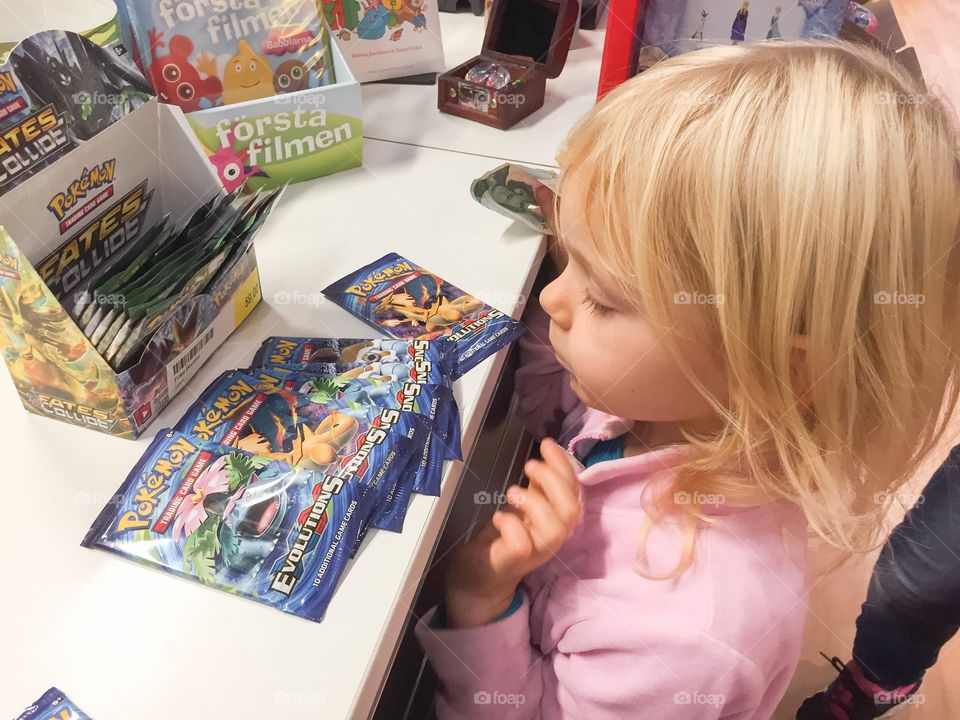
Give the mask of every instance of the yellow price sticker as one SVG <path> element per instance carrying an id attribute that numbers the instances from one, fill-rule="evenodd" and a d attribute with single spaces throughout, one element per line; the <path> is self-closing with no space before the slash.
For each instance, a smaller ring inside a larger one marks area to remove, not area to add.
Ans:
<path id="1" fill-rule="evenodd" d="M 253 310 L 262 301 L 262 294 L 260 280 L 258 271 L 256 267 L 238 289 L 234 296 L 235 322 L 235 327 L 243 323 Z"/>

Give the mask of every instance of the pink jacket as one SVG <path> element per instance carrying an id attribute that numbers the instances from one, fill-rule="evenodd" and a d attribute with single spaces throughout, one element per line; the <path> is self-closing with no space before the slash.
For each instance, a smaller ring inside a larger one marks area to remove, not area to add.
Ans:
<path id="1" fill-rule="evenodd" d="M 436 709 L 439 720 L 480 718 L 553 720 L 642 718 L 652 720 L 764 720 L 770 718 L 790 681 L 799 657 L 806 606 L 806 522 L 797 508 L 781 502 L 748 509 L 720 507 L 714 523 L 697 531 L 693 566 L 676 580 L 648 580 L 635 571 L 637 544 L 646 516 L 640 499 L 654 472 L 676 465 L 687 451 L 679 445 L 633 457 L 600 463 L 580 472 L 582 519 L 574 533 L 553 560 L 523 579 L 523 604 L 514 614 L 485 626 L 463 629 L 429 629 L 435 608 L 425 613 L 415 631 L 440 680 Z M 547 432 L 563 417 L 562 443 L 574 457 L 583 458 L 597 440 L 614 438 L 629 429 L 631 423 L 577 406 L 550 348 L 533 332 L 523 341 L 524 365 L 517 374 L 521 407 L 530 414 L 534 431 Z M 673 569 L 684 547 L 678 528 L 657 524 L 647 540 L 648 570 L 663 572 Z"/>

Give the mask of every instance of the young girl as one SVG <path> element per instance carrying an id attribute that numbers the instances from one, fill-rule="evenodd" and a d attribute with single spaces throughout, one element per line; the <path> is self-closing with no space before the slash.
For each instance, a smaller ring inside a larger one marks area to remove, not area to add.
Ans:
<path id="1" fill-rule="evenodd" d="M 960 216 L 960 184 L 954 135 L 946 112 L 897 65 L 867 48 L 832 44 L 780 43 L 707 49 L 666 61 L 612 92 L 573 130 L 563 151 L 558 225 L 563 271 L 539 296 L 549 324 L 532 311 L 517 391 L 533 432 L 561 438 L 542 441 L 542 460 L 527 464 L 528 488 L 510 487 L 507 506 L 461 548 L 449 570 L 444 604 L 423 617 L 416 632 L 439 678 L 439 718 L 769 719 L 790 681 L 798 658 L 806 609 L 805 554 L 807 526 L 842 546 L 857 550 L 873 542 L 879 519 L 878 493 L 892 494 L 941 435 L 952 411 L 960 336 L 960 250 L 955 244 Z"/>

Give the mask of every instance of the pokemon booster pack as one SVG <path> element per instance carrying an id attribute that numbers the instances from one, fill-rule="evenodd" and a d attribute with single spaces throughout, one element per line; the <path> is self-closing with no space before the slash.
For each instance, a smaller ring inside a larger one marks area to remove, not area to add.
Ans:
<path id="1" fill-rule="evenodd" d="M 27 708 L 15 720 L 91 720 L 91 718 L 70 701 L 63 692 L 54 687 L 45 692 L 34 704 Z"/>
<path id="2" fill-rule="evenodd" d="M 371 427 L 355 453 L 321 471 L 293 467 L 288 463 L 171 431 L 159 434 L 89 530 L 82 545 L 109 551 L 166 572 L 260 602 L 313 621 L 321 621 L 370 510 L 373 492 L 367 478 L 390 467 L 398 449 L 388 441 L 389 428 Z"/>
<path id="3" fill-rule="evenodd" d="M 285 372 L 260 371 L 253 375 L 229 371 L 212 383 L 178 423 L 175 429 L 207 441 L 213 441 L 272 459 L 282 460 L 295 467 L 326 472 L 333 466 L 355 455 L 361 447 L 372 426 L 389 427 L 388 445 L 396 444 L 399 456 L 391 458 L 391 471 L 369 477 L 377 486 L 378 493 L 371 523 L 376 527 L 397 532 L 401 531 L 410 494 L 424 472 L 420 470 L 419 451 L 426 446 L 432 427 L 429 417 L 411 410 L 387 413 L 385 408 L 369 403 L 337 408 L 328 406 L 291 389 L 305 384 L 310 378 L 290 376 Z"/>
<path id="4" fill-rule="evenodd" d="M 323 292 L 327 297 L 383 332 L 402 340 L 428 340 L 455 347 L 455 366 L 452 377 L 458 378 L 501 349 L 509 345 L 525 332 L 523 324 L 396 253 L 391 253 L 328 286 Z"/>

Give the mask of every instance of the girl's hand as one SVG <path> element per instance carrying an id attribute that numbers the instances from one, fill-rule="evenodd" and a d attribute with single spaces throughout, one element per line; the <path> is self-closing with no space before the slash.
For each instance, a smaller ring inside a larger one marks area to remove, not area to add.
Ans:
<path id="1" fill-rule="evenodd" d="M 530 460 L 524 469 L 529 480 L 529 489 L 511 485 L 507 492 L 508 509 L 495 512 L 490 523 L 460 549 L 455 557 L 447 576 L 446 599 L 447 621 L 451 627 L 470 627 L 489 623 L 509 608 L 521 578 L 549 561 L 572 533 L 580 515 L 579 486 L 576 475 L 564 452 L 553 440 L 545 439 L 541 444 L 542 461 Z"/>

